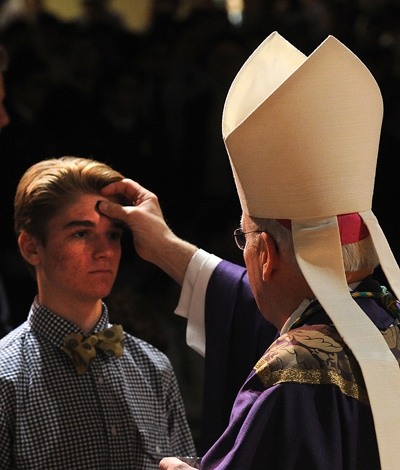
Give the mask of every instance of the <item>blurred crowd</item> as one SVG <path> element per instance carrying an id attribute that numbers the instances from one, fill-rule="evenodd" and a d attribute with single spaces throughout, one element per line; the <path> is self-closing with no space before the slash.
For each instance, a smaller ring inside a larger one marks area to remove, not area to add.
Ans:
<path id="1" fill-rule="evenodd" d="M 223 105 L 229 87 L 235 75 L 248 56 L 261 41 L 275 30 L 306 54 L 311 53 L 330 33 L 338 38 L 366 63 L 380 86 L 385 104 L 385 113 L 373 208 L 384 229 L 396 255 L 400 254 L 396 235 L 397 179 L 400 138 L 400 0 L 245 0 L 242 16 L 231 21 L 221 3 L 205 0 L 186 2 L 184 12 L 180 0 L 154 0 L 148 29 L 140 34 L 127 29 L 122 18 L 112 13 L 106 0 L 82 0 L 82 17 L 68 23 L 49 13 L 41 0 L 25 0 L 22 9 L 12 10 L 6 1 L 0 2 L 0 41 L 8 50 L 10 61 L 5 77 L 7 95 L 6 104 L 12 122 L 0 134 L 1 196 L 1 245 L 0 268 L 6 287 L 12 314 L 12 326 L 18 326 L 26 317 L 36 287 L 19 258 L 12 226 L 13 197 L 18 180 L 30 164 L 47 157 L 69 155 L 94 158 L 106 162 L 129 177 L 135 179 L 158 195 L 168 222 L 177 234 L 219 255 L 241 263 L 241 253 L 236 253 L 230 234 L 240 220 L 240 209 L 220 130 Z M 179 295 L 179 288 L 156 269 L 136 258 L 130 239 L 124 241 L 125 256 L 114 294 L 109 303 L 122 323 L 133 332 L 174 356 L 171 337 L 184 331 L 184 326 L 172 313 Z M 186 377 L 189 383 L 194 369 L 186 362 L 178 365 L 178 376 Z"/>

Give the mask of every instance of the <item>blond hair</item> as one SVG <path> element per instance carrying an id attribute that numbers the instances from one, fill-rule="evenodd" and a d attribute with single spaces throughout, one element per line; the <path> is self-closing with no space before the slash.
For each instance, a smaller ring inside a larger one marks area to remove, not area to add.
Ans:
<path id="1" fill-rule="evenodd" d="M 28 169 L 22 177 L 18 185 L 14 202 L 14 227 L 17 237 L 21 232 L 25 231 L 39 240 L 44 247 L 46 243 L 47 228 L 49 222 L 65 206 L 76 201 L 81 194 L 100 194 L 102 188 L 110 183 L 122 180 L 124 176 L 105 164 L 91 159 L 87 159 L 70 156 L 63 157 L 44 160 L 35 164 Z"/>

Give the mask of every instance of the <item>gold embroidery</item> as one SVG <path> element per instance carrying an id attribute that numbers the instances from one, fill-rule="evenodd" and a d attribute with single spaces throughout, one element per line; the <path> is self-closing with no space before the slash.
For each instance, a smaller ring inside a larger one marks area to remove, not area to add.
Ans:
<path id="1" fill-rule="evenodd" d="M 283 335 L 276 340 L 257 363 L 254 368 L 263 385 L 267 388 L 279 383 L 292 382 L 304 384 L 332 384 L 338 386 L 343 394 L 354 398 L 365 404 L 369 403 L 364 381 L 358 363 L 334 327 L 327 325 L 311 325 L 292 330 Z M 392 327 L 382 333 L 390 348 L 400 364 L 400 335 L 398 327 Z"/>

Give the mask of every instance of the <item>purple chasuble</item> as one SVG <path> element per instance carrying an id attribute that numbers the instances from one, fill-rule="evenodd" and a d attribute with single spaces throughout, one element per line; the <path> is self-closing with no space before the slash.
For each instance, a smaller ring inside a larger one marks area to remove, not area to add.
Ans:
<path id="1" fill-rule="evenodd" d="M 252 369 L 263 354 L 262 345 L 269 347 L 276 335 L 276 330 L 261 317 L 255 305 L 244 269 L 226 262 L 221 262 L 210 280 L 206 302 L 206 367 L 205 398 L 214 395 L 212 403 L 204 410 L 210 414 L 213 406 L 220 406 L 220 410 L 214 409 L 213 421 L 207 414 L 204 421 L 207 427 L 214 421 L 218 433 L 224 424 L 226 408 L 238 382 L 247 368 L 247 379 L 236 397 L 228 425 L 222 435 L 203 458 L 201 468 L 205 470 L 214 469 L 250 470 L 264 469 L 322 469 L 379 469 L 380 465 L 372 414 L 368 404 L 344 393 L 338 385 L 326 383 L 321 384 L 290 382 L 279 383 L 266 387 L 258 375 Z M 363 298 L 355 300 L 380 330 L 386 330 L 393 322 L 392 317 L 371 298 Z M 330 318 L 323 311 L 307 320 L 307 325 L 330 325 Z M 358 286 L 360 291 L 380 291 L 380 285 L 368 277 Z"/>

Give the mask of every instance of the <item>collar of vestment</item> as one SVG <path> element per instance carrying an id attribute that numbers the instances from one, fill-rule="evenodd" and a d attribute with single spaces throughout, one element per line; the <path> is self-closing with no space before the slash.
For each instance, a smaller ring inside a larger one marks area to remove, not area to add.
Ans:
<path id="1" fill-rule="evenodd" d="M 280 332 L 281 335 L 287 332 L 294 321 L 303 314 L 305 310 L 309 307 L 311 303 L 315 302 L 316 299 L 304 299 L 300 304 L 298 308 L 294 311 L 286 321 L 283 326 Z M 349 284 L 349 290 L 351 291 L 355 289 L 361 282 L 362 281 L 358 281 L 351 284 Z"/>
<path id="2" fill-rule="evenodd" d="M 28 318 L 28 323 L 31 329 L 36 335 L 44 337 L 57 348 L 61 348 L 63 345 L 65 337 L 72 333 L 78 333 L 87 336 L 98 333 L 103 330 L 111 326 L 109 323 L 107 306 L 103 303 L 102 306 L 102 313 L 99 320 L 91 332 L 87 335 L 84 334 L 83 330 L 73 323 L 51 311 L 41 304 L 36 296 L 32 305 Z"/>

